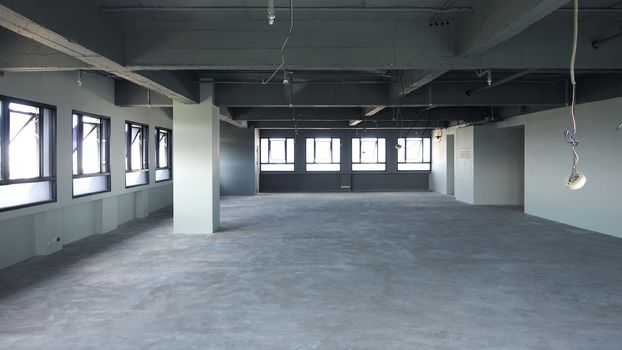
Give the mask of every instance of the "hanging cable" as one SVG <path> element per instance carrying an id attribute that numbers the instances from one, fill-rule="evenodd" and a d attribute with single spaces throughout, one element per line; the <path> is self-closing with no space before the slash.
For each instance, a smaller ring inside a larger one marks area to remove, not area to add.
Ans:
<path id="1" fill-rule="evenodd" d="M 284 53 L 287 45 L 293 32 L 294 26 L 294 0 L 290 0 L 290 25 L 289 32 L 281 47 L 280 53 L 281 55 L 281 63 L 275 70 L 269 78 L 265 82 L 262 78 L 262 84 L 265 85 L 269 83 L 275 76 L 284 66 L 286 62 Z"/>
<path id="2" fill-rule="evenodd" d="M 568 130 L 564 131 L 564 140 L 571 145 L 572 152 L 573 156 L 571 173 L 566 182 L 567 187 L 572 190 L 577 190 L 583 187 L 586 182 L 586 177 L 577 170 L 579 158 L 576 148 L 578 146 L 579 142 L 576 137 L 577 128 L 576 115 L 576 84 L 575 69 L 578 40 L 579 10 L 579 0 L 574 0 L 574 16 L 573 21 L 574 25 L 573 34 L 573 41 L 570 68 L 570 75 L 572 88 L 571 111 L 572 124 L 573 128 L 572 131 Z"/>

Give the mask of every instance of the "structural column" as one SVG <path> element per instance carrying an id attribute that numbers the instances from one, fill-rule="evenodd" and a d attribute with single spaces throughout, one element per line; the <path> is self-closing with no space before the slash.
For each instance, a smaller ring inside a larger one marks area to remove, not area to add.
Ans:
<path id="1" fill-rule="evenodd" d="M 174 101 L 173 114 L 173 132 L 174 206 L 174 232 L 182 234 L 207 234 L 215 232 L 219 228 L 220 218 L 220 189 L 219 172 L 220 116 L 218 108 L 214 106 L 214 83 L 200 83 L 201 94 L 199 104 L 185 104 Z"/>

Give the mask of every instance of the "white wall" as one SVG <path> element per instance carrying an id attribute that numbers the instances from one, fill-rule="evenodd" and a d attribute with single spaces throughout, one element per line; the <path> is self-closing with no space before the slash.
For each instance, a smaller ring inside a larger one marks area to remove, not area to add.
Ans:
<path id="1" fill-rule="evenodd" d="M 564 186 L 565 178 L 570 174 L 572 156 L 570 146 L 562 139 L 563 131 L 571 127 L 570 108 L 562 108 L 530 114 L 513 118 L 495 125 L 498 128 L 524 126 L 524 205 L 526 213 L 582 228 L 615 236 L 622 237 L 622 225 L 620 221 L 622 214 L 622 188 L 620 184 L 622 177 L 622 130 L 615 130 L 622 121 L 622 98 L 613 99 L 577 105 L 579 152 L 580 159 L 579 170 L 587 176 L 588 181 L 585 187 L 578 191 L 570 191 Z M 478 164 L 479 152 L 474 153 L 475 163 L 460 158 L 460 150 L 473 149 L 473 127 L 459 128 L 455 131 L 456 143 L 456 198 L 469 203 L 475 203 L 474 194 L 468 189 L 475 186 L 473 178 L 473 164 Z M 520 163 L 514 161 L 506 164 L 505 171 L 515 174 L 519 171 Z M 483 167 L 474 169 L 476 177 L 485 176 L 485 163 Z M 508 154 L 508 150 L 520 147 L 515 143 L 501 153 Z M 514 188 L 514 193 L 518 193 L 519 189 Z M 446 133 L 451 133 L 454 129 L 449 129 Z M 432 172 L 443 170 L 434 168 Z M 496 147 L 494 143 L 487 148 Z M 504 187 L 498 183 L 496 187 Z M 494 150 L 484 152 L 498 152 Z"/>
<path id="2" fill-rule="evenodd" d="M 622 188 L 620 184 L 622 177 L 622 130 L 616 131 L 616 127 L 622 122 L 622 98 L 577 105 L 578 132 L 577 137 L 580 143 L 577 149 L 580 157 L 579 170 L 587 176 L 587 185 L 579 191 L 570 191 L 564 186 L 565 178 L 569 175 L 571 166 L 571 148 L 562 138 L 563 131 L 571 127 L 570 108 L 564 108 L 535 113 L 511 119 L 502 126 L 525 125 L 525 213 L 622 238 Z"/>
<path id="3" fill-rule="evenodd" d="M 455 198 L 460 201 L 472 204 L 475 204 L 474 183 L 474 127 L 456 128 L 455 137 Z"/>
<path id="4" fill-rule="evenodd" d="M 448 173 L 447 164 L 447 134 L 445 133 L 439 142 L 432 142 L 432 167 L 429 179 L 429 190 L 443 194 L 448 194 L 447 183 L 447 177 Z"/>
<path id="5" fill-rule="evenodd" d="M 57 202 L 0 213 L 0 268 L 13 264 L 36 255 L 48 254 L 61 249 L 63 245 L 100 231 L 107 231 L 118 224 L 134 219 L 136 215 L 136 197 L 147 200 L 142 204 L 146 213 L 172 204 L 172 182 L 154 183 L 155 145 L 153 132 L 155 125 L 172 129 L 172 120 L 169 113 L 159 108 L 122 108 L 114 105 L 114 80 L 90 73 L 83 77 L 83 86 L 77 86 L 77 72 L 55 73 L 8 73 L 0 78 L 0 94 L 57 106 Z M 111 117 L 111 162 L 112 188 L 111 192 L 76 199 L 72 199 L 72 163 L 71 118 L 74 110 Z M 124 123 L 127 120 L 150 124 L 150 185 L 125 190 L 124 139 Z M 56 237 L 62 239 L 57 243 Z"/>

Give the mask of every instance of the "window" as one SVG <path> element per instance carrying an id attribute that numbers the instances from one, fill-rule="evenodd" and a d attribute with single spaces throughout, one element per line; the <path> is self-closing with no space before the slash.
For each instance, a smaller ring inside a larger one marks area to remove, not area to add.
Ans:
<path id="1" fill-rule="evenodd" d="M 431 147 L 430 138 L 398 138 L 398 143 L 401 147 L 398 148 L 398 171 L 431 171 Z"/>
<path id="2" fill-rule="evenodd" d="M 352 171 L 386 171 L 386 138 L 352 138 Z"/>
<path id="3" fill-rule="evenodd" d="M 171 130 L 162 128 L 155 128 L 156 144 L 156 182 L 164 181 L 172 179 L 172 142 L 171 144 L 172 134 Z"/>
<path id="4" fill-rule="evenodd" d="M 294 171 L 294 138 L 262 138 L 260 141 L 260 151 L 261 171 Z"/>
<path id="5" fill-rule="evenodd" d="M 103 192 L 110 191 L 110 179 L 109 160 L 110 146 L 109 142 L 110 138 L 110 122 L 109 118 L 74 112 L 73 117 L 73 196 L 76 197 Z"/>
<path id="6" fill-rule="evenodd" d="M 55 108 L 50 106 L 0 96 L 0 210 L 15 209 L 21 207 L 55 201 L 56 197 L 55 156 Z"/>
<path id="7" fill-rule="evenodd" d="M 148 184 L 149 180 L 148 147 L 149 126 L 142 124 L 128 121 L 125 126 L 126 144 L 126 187 L 129 187 Z"/>
<path id="8" fill-rule="evenodd" d="M 340 138 L 306 138 L 306 171 L 340 171 Z"/>

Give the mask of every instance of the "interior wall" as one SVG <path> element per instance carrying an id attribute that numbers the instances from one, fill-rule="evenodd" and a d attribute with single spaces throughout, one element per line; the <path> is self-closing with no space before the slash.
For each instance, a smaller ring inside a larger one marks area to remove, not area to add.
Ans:
<path id="1" fill-rule="evenodd" d="M 455 135 L 455 160 L 455 198 L 460 201 L 472 204 L 475 204 L 474 180 L 474 131 L 475 127 L 456 128 Z"/>
<path id="2" fill-rule="evenodd" d="M 447 188 L 446 194 L 450 195 L 454 195 L 455 189 L 455 135 L 446 135 L 446 190 Z"/>
<path id="3" fill-rule="evenodd" d="M 400 130 L 299 130 L 296 137 L 295 162 L 295 172 L 260 172 L 260 192 L 318 192 L 341 191 L 428 191 L 430 187 L 429 172 L 406 172 L 397 170 L 397 153 L 395 146 L 400 135 Z M 341 170 L 334 172 L 305 172 L 306 163 L 305 144 L 307 137 L 341 137 Z M 351 141 L 352 137 L 386 137 L 387 155 L 386 159 L 387 163 L 386 171 L 367 172 L 351 171 Z M 294 130 L 260 130 L 260 137 L 294 137 Z M 418 137 L 422 136 L 414 131 L 408 137 Z"/>
<path id="4" fill-rule="evenodd" d="M 447 164 L 448 160 L 446 156 L 448 144 L 448 135 L 444 135 L 439 142 L 432 142 L 432 170 L 429 176 L 429 189 L 432 191 L 443 194 L 448 194 L 447 182 L 448 172 Z"/>
<path id="5" fill-rule="evenodd" d="M 622 237 L 622 227 L 620 220 L 622 209 L 620 182 L 622 171 L 622 130 L 615 130 L 622 121 L 622 97 L 596 102 L 577 105 L 577 137 L 580 143 L 577 149 L 580 159 L 578 170 L 587 175 L 587 182 L 584 188 L 578 191 L 570 191 L 563 185 L 570 172 L 572 155 L 570 147 L 562 138 L 563 131 L 572 127 L 569 107 L 540 112 L 510 119 L 500 126 L 524 125 L 525 131 L 525 213 L 571 225 L 615 236 Z"/>
<path id="6" fill-rule="evenodd" d="M 0 77 L 0 94 L 7 96 L 57 106 L 57 143 L 56 147 L 57 161 L 57 202 L 0 212 L 0 269 L 36 255 L 50 254 L 61 249 L 63 245 L 96 233 L 103 233 L 115 228 L 119 224 L 148 212 L 172 205 L 172 181 L 155 183 L 155 138 L 153 134 L 156 126 L 172 128 L 171 112 L 158 108 L 122 108 L 114 105 L 114 80 L 90 72 L 84 76 L 82 86 L 77 86 L 77 72 L 39 73 L 7 73 Z M 111 118 L 111 192 L 72 199 L 72 110 L 101 115 Z M 150 184 L 129 189 L 125 189 L 125 161 L 124 124 L 126 119 L 150 125 L 149 144 Z"/>
<path id="7" fill-rule="evenodd" d="M 489 126 L 479 126 L 474 128 L 474 158 L 475 162 L 474 171 L 474 204 L 483 205 L 523 205 L 524 163 L 524 131 L 523 127 L 497 128 Z"/>
<path id="8" fill-rule="evenodd" d="M 230 124 L 225 122 L 221 122 L 221 130 L 220 176 L 221 196 L 251 196 L 256 194 L 255 155 L 254 156 L 255 140 L 255 130 L 252 128 L 239 128 Z"/>

